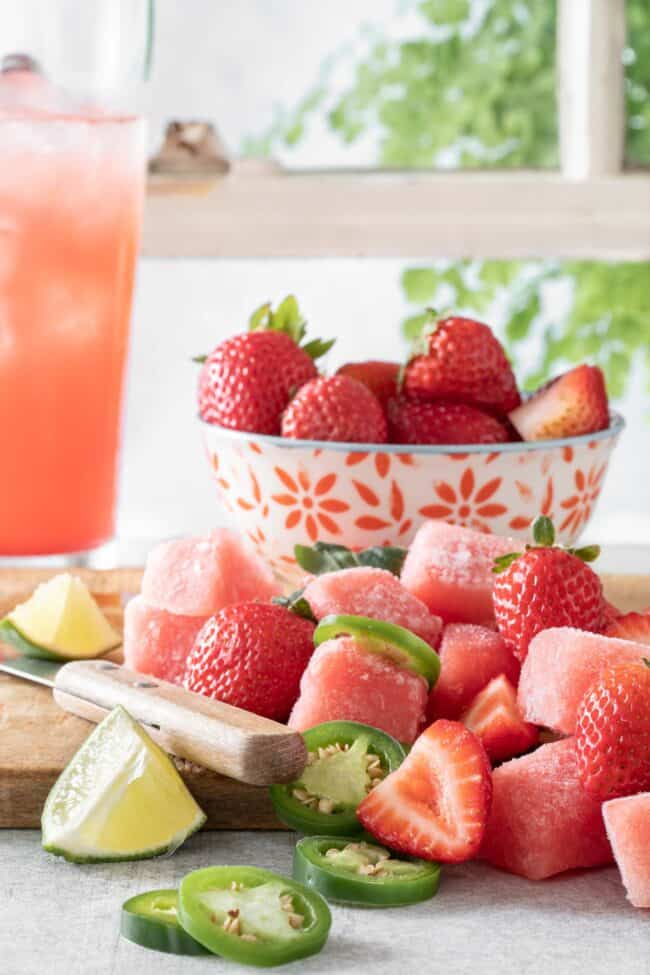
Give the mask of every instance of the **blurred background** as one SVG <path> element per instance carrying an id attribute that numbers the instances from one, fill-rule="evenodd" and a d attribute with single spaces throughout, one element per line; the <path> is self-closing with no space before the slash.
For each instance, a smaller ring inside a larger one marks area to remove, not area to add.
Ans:
<path id="1" fill-rule="evenodd" d="M 489 322 L 505 342 L 519 376 L 529 388 L 585 358 L 604 367 L 615 406 L 625 414 L 628 424 L 589 533 L 601 542 L 650 542 L 650 268 L 646 261 L 564 260 L 560 229 L 556 256 L 535 259 L 535 227 L 530 227 L 530 260 L 446 259 L 440 246 L 431 257 L 331 257 L 297 256 L 279 259 L 223 257 L 167 258 L 148 256 L 138 265 L 118 527 L 120 536 L 149 538 L 207 528 L 221 517 L 203 458 L 195 407 L 196 368 L 190 357 L 207 352 L 223 337 L 244 328 L 252 308 L 294 291 L 315 335 L 338 335 L 327 367 L 349 359 L 403 355 L 424 305 L 454 309 Z M 556 68 L 556 4 L 550 0 L 534 4 L 505 0 L 335 0 L 325 4 L 312 0 L 241 0 L 216 4 L 209 0 L 158 0 L 149 111 L 151 152 L 159 148 L 167 121 L 199 119 L 214 123 L 231 157 L 272 159 L 293 170 L 366 168 L 500 170 L 516 179 L 516 170 L 557 170 L 561 163 Z M 628 0 L 625 7 L 627 37 L 622 55 L 625 81 L 624 136 L 625 168 L 650 167 L 650 6 L 646 0 Z"/>

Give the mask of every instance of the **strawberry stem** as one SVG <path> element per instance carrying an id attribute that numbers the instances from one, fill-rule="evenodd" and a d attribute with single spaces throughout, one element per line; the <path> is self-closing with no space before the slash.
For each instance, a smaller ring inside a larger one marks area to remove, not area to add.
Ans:
<path id="1" fill-rule="evenodd" d="M 540 516 L 533 522 L 532 531 L 534 542 L 539 546 L 546 547 L 550 547 L 554 545 L 555 537 L 555 532 L 553 524 L 551 520 L 548 516 Z"/>

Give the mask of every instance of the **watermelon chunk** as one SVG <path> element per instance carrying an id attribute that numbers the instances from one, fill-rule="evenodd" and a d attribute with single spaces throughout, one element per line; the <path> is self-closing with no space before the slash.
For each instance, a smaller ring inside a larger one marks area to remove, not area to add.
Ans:
<path id="1" fill-rule="evenodd" d="M 606 829 L 628 898 L 633 906 L 641 908 L 650 908 L 650 793 L 646 792 L 630 796 L 611 800 L 604 803 L 602 809 Z"/>
<path id="2" fill-rule="evenodd" d="M 423 677 L 401 668 L 388 658 L 364 649 L 362 642 L 351 637 L 340 637 L 321 644 L 314 653 L 301 679 L 300 694 L 289 719 L 289 727 L 301 731 L 330 720 L 353 720 L 381 729 L 404 743 L 413 743 L 423 724 L 427 699 L 427 684 Z"/>
<path id="3" fill-rule="evenodd" d="M 440 618 L 432 614 L 422 602 L 405 589 L 393 574 L 383 569 L 366 567 L 355 567 L 325 574 L 314 578 L 305 588 L 304 595 L 318 621 L 329 614 L 348 614 L 368 617 L 393 623 L 410 630 L 435 648 L 438 644 L 442 626 Z"/>
<path id="4" fill-rule="evenodd" d="M 516 686 L 519 676 L 520 664 L 507 648 L 501 636 L 496 632 L 478 625 L 456 623 L 447 625 L 444 629 L 438 653 L 441 661 L 441 674 L 430 694 L 427 714 L 430 721 L 441 718 L 457 719 L 479 691 L 494 677 L 503 674 Z"/>
<path id="5" fill-rule="evenodd" d="M 517 703 L 516 689 L 505 675 L 501 674 L 490 681 L 483 690 L 476 695 L 467 711 L 463 712 L 460 721 L 480 738 L 491 761 L 495 762 L 509 759 L 530 749 L 538 741 L 539 733 L 536 726 L 524 721 L 519 711 Z"/>
<path id="6" fill-rule="evenodd" d="M 494 576 L 492 570 L 496 556 L 523 550 L 526 543 L 516 539 L 486 534 L 438 520 L 425 522 L 418 531 L 408 551 L 401 574 L 401 580 L 404 587 L 426 604 L 431 612 L 438 615 L 446 622 L 466 622 L 484 624 L 493 620 L 492 592 Z"/>
<path id="7" fill-rule="evenodd" d="M 204 537 L 188 537 L 163 543 L 155 547 L 149 554 L 142 582 L 142 595 L 149 604 L 172 613 L 195 616 L 211 616 L 229 604 L 258 600 L 267 601 L 279 591 L 271 570 L 257 555 L 247 542 L 234 532 L 221 528 Z"/>
<path id="8" fill-rule="evenodd" d="M 575 729 L 577 710 L 583 695 L 602 669 L 613 664 L 637 661 L 648 654 L 647 646 L 626 640 L 611 638 L 567 627 L 557 627 L 542 631 L 531 641 L 526 659 L 523 664 L 518 691 L 518 702 L 525 720 L 571 735 Z"/>
<path id="9" fill-rule="evenodd" d="M 603 823 L 600 804 L 584 791 L 579 780 L 574 742 L 571 738 L 541 746 L 532 753 L 505 763 L 493 771 L 493 795 L 492 808 L 480 854 L 482 858 L 496 866 L 532 880 L 542 879 L 573 868 L 591 867 L 611 862 L 612 854 Z"/>
<path id="10" fill-rule="evenodd" d="M 127 603 L 124 614 L 124 625 L 123 646 L 125 665 L 132 670 L 182 685 L 186 659 L 203 624 L 208 617 L 173 614 L 149 605 L 142 596 L 136 596 Z"/>

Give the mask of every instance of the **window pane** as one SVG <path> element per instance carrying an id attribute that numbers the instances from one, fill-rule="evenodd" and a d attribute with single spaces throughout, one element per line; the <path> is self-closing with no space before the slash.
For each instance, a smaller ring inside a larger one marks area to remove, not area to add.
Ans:
<path id="1" fill-rule="evenodd" d="M 650 279 L 642 265 L 577 262 L 484 262 L 414 265 L 411 260 L 344 260 L 212 261 L 144 260 L 140 266 L 134 322 L 120 514 L 120 534 L 153 536 L 203 530 L 220 517 L 201 446 L 195 398 L 197 368 L 190 357 L 207 352 L 224 337 L 244 328 L 251 310 L 267 299 L 276 302 L 291 291 L 297 295 L 313 336 L 339 336 L 325 366 L 329 371 L 345 361 L 372 358 L 400 359 L 406 352 L 402 326 L 427 304 L 464 311 L 491 323 L 506 343 L 519 376 L 530 386 L 586 358 L 604 366 L 617 408 L 625 414 L 628 424 L 615 455 L 589 537 L 604 542 L 650 542 L 648 421 L 650 410 L 650 326 L 648 319 Z"/>
<path id="2" fill-rule="evenodd" d="M 167 117 L 203 117 L 215 120 L 232 152 L 274 156 L 290 167 L 382 166 L 438 168 L 471 167 L 551 167 L 557 165 L 557 123 L 555 99 L 555 2 L 525 3 L 520 0 L 331 0 L 284 0 L 270 5 L 260 0 L 247 0 L 224 6 L 208 0 L 194 0 L 191 17 L 183 4 L 161 4 L 154 71 L 154 131 L 159 132 Z"/>
<path id="3" fill-rule="evenodd" d="M 626 158 L 631 165 L 650 165 L 650 5 L 647 0 L 627 0 L 627 48 L 624 55 L 626 86 Z"/>

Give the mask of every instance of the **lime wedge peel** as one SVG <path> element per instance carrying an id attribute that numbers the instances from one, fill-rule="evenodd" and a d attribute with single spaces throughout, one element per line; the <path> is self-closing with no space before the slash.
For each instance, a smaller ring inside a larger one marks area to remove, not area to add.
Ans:
<path id="1" fill-rule="evenodd" d="M 122 639 L 109 623 L 82 580 L 64 572 L 38 586 L 30 598 L 17 606 L 0 623 L 0 640 L 7 642 L 24 655 L 53 659 L 85 659 L 100 656 L 119 646 Z"/>
<path id="2" fill-rule="evenodd" d="M 172 853 L 193 833 L 205 823 L 206 817 L 187 789 L 171 760 L 122 707 L 116 707 L 95 729 L 58 778 L 47 798 L 42 817 L 43 848 L 47 851 L 78 863 L 143 859 Z"/>

